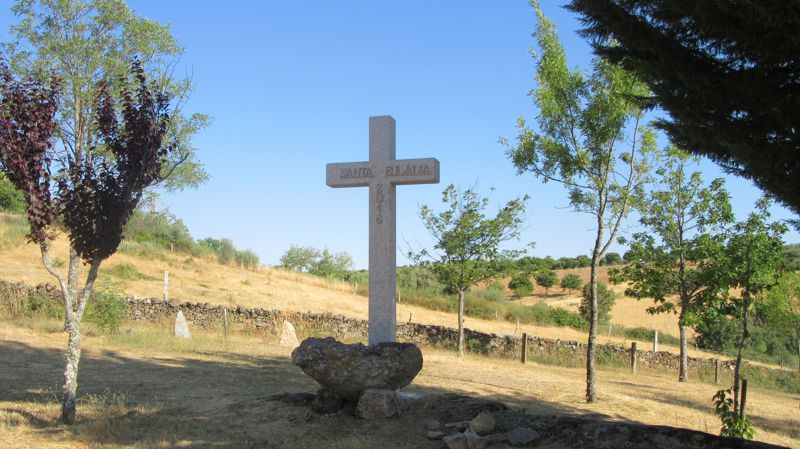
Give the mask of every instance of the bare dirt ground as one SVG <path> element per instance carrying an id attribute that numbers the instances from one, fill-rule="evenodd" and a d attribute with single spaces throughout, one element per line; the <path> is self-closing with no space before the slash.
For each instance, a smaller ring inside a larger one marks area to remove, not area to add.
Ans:
<path id="1" fill-rule="evenodd" d="M 73 428 L 58 426 L 58 389 L 63 368 L 62 349 L 66 339 L 57 322 L 17 324 L 3 319 L 0 325 L 0 447 L 7 448 L 295 448 L 438 448 L 442 443 L 426 439 L 423 422 L 436 414 L 425 407 L 413 408 L 400 418 L 387 421 L 363 421 L 344 414 L 328 417 L 309 414 L 307 408 L 272 400 L 277 393 L 314 392 L 317 386 L 289 361 L 290 350 L 262 337 L 233 333 L 226 341 L 221 335 L 196 331 L 192 342 L 172 340 L 168 330 L 150 326 L 135 327 L 115 337 L 85 336 L 80 375 L 79 423 Z M 583 402 L 584 371 L 474 356 L 461 359 L 449 353 L 424 348 L 425 366 L 408 391 L 429 399 L 454 392 L 499 401 L 528 413 L 595 417 L 600 419 L 667 425 L 717 433 L 719 424 L 710 404 L 716 386 L 692 382 L 682 384 L 660 377 L 607 370 L 599 371 L 599 402 L 589 405 Z M 748 411 L 756 427 L 758 440 L 800 448 L 800 396 L 754 390 L 749 393 Z"/>

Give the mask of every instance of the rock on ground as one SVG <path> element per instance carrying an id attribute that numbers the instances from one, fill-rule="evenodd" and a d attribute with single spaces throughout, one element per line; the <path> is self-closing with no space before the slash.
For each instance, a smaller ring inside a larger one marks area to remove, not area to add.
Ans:
<path id="1" fill-rule="evenodd" d="M 283 321 L 282 331 L 279 342 L 279 346 L 284 347 L 296 348 L 300 343 L 297 337 L 295 329 L 291 322 L 287 321 Z"/>
<path id="2" fill-rule="evenodd" d="M 370 419 L 389 418 L 399 416 L 399 404 L 396 391 L 392 390 L 376 389 L 368 389 L 363 392 L 358 401 L 355 412 L 356 416 L 366 419 Z"/>
<path id="3" fill-rule="evenodd" d="M 174 329 L 174 337 L 185 338 L 190 339 L 191 335 L 189 329 L 188 324 L 182 311 L 178 311 L 175 322 Z"/>
<path id="4" fill-rule="evenodd" d="M 356 401 L 363 391 L 370 389 L 395 390 L 409 384 L 421 369 L 423 361 L 422 354 L 418 347 L 409 343 L 383 343 L 367 346 L 360 343 L 347 345 L 329 337 L 324 339 L 314 338 L 305 339 L 292 353 L 292 361 L 305 373 L 327 389 L 350 401 Z"/>

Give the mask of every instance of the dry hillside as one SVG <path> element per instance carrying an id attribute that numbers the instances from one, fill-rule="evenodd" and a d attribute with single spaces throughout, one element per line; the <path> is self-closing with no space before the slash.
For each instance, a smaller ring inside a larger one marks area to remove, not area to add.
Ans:
<path id="1" fill-rule="evenodd" d="M 186 254 L 168 252 L 140 257 L 132 251 L 123 251 L 114 255 L 101 266 L 101 278 L 114 282 L 123 293 L 137 297 L 162 297 L 164 271 L 170 271 L 170 297 L 184 301 L 296 311 L 328 312 L 367 319 L 367 298 L 352 293 L 353 287 L 347 283 L 333 282 L 307 275 L 262 267 L 254 271 L 219 264 L 211 258 L 194 258 Z M 20 235 L 9 235 L 7 223 L 0 222 L 0 279 L 33 285 L 54 280 L 43 268 L 37 246 L 23 243 Z M 642 326 L 677 335 L 677 321 L 674 315 L 653 316 L 646 313 L 647 303 L 623 297 L 621 292 L 624 287 L 617 286 L 618 298 L 612 313 L 612 323 L 632 327 Z M 523 324 L 518 330 L 514 323 L 465 317 L 465 326 L 476 330 L 506 334 L 526 332 L 530 335 L 582 341 L 586 339 L 585 333 L 569 328 L 552 328 Z M 456 320 L 453 314 L 402 304 L 398 305 L 398 320 L 455 327 Z M 520 300 L 529 303 L 543 301 L 555 306 L 576 311 L 579 300 L 577 293 L 568 296 L 555 286 L 547 296 L 541 287 L 536 287 L 534 294 Z M 67 258 L 67 240 L 62 236 L 52 244 L 52 257 L 56 264 L 64 265 Z M 588 280 L 588 268 L 559 271 L 559 277 L 568 272 L 575 272 Z M 620 339 L 601 332 L 599 342 L 611 341 L 628 344 Z M 678 352 L 676 348 L 661 345 L 660 349 Z M 607 282 L 607 273 L 604 267 L 600 279 Z M 645 348 L 651 342 L 640 342 Z M 695 351 L 691 355 L 701 355 Z"/>

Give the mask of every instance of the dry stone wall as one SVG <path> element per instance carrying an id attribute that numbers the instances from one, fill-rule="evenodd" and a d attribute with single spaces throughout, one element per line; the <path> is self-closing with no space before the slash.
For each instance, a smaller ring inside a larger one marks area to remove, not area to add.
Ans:
<path id="1" fill-rule="evenodd" d="M 190 326 L 205 328 L 221 327 L 225 325 L 272 335 L 279 335 L 284 320 L 291 322 L 299 333 L 309 336 L 332 336 L 343 341 L 366 341 L 368 336 L 368 322 L 364 320 L 328 313 L 296 312 L 239 307 L 228 307 L 206 303 L 182 302 L 176 299 L 166 301 L 150 298 L 144 299 L 126 298 L 128 318 L 132 321 L 173 323 L 178 311 L 182 311 Z M 480 332 L 465 328 L 465 341 L 468 350 L 487 355 L 509 358 L 520 358 L 522 345 L 521 337 Z M 402 342 L 412 342 L 419 345 L 450 348 L 456 348 L 457 330 L 441 326 L 412 323 L 400 323 L 397 327 L 397 339 Z M 529 360 L 538 357 L 553 357 L 565 360 L 585 360 L 586 350 L 585 343 L 574 341 L 529 336 L 527 348 Z M 0 281 L 0 301 L 16 301 L 30 291 L 60 301 L 60 292 L 51 284 L 43 284 L 33 287 Z M 657 352 L 637 350 L 638 366 L 658 369 L 677 370 L 679 366 L 678 354 L 663 351 Z M 630 348 L 615 344 L 598 345 L 598 358 L 626 364 L 630 357 Z M 689 357 L 688 361 L 690 369 L 704 369 L 714 371 L 714 360 Z M 733 361 L 720 361 L 720 370 L 733 371 Z"/>

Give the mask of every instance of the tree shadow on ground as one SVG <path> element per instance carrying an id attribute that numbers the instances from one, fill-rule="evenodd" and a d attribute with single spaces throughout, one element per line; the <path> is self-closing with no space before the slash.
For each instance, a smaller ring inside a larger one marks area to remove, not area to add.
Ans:
<path id="1" fill-rule="evenodd" d="M 211 448 L 439 448 L 442 443 L 426 438 L 425 420 L 444 417 L 441 403 L 427 399 L 445 396 L 453 392 L 445 388 L 412 385 L 406 389 L 422 399 L 398 419 L 379 421 L 360 420 L 344 413 L 331 416 L 322 416 L 310 413 L 308 407 L 273 399 L 276 395 L 299 392 L 314 393 L 319 386 L 304 374 L 285 356 L 256 356 L 234 353 L 213 354 L 181 353 L 173 359 L 148 357 L 146 348 L 135 359 L 113 350 L 84 350 L 80 366 L 78 422 L 72 427 L 59 426 L 55 412 L 46 419 L 26 411 L 25 405 L 49 404 L 55 410 L 63 372 L 63 352 L 57 349 L 41 349 L 18 341 L 0 341 L 0 404 L 0 411 L 18 416 L 26 426 L 49 433 L 56 442 L 82 442 L 87 445 L 111 446 Z M 525 397 L 526 406 L 538 413 L 590 416 L 584 412 L 561 405 Z M 507 394 L 483 395 L 487 399 L 513 404 L 519 401 L 519 395 L 512 392 Z M 106 411 L 99 417 L 86 415 L 92 403 L 86 398 L 94 398 L 94 405 Z M 461 407 L 456 400 L 453 407 Z"/>
<path id="2" fill-rule="evenodd" d="M 699 396 L 689 397 L 672 394 L 667 390 L 662 387 L 651 387 L 620 381 L 613 381 L 609 383 L 629 386 L 637 389 L 637 393 L 646 399 L 674 406 L 683 407 L 707 413 L 713 413 L 713 406 L 711 394 L 707 397 Z M 756 415 L 748 415 L 751 422 L 758 428 L 771 432 L 786 435 L 796 439 L 800 439 L 800 422 L 795 415 L 794 420 L 789 417 L 782 419 L 774 419 Z"/>

